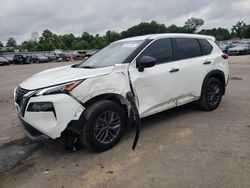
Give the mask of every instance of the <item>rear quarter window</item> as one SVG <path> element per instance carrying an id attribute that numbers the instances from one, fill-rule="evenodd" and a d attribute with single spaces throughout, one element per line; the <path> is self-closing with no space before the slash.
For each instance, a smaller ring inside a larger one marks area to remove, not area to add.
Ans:
<path id="1" fill-rule="evenodd" d="M 211 54 L 211 53 L 213 49 L 212 45 L 206 40 L 204 39 L 200 39 L 198 40 L 199 42 L 201 47 L 202 53 L 203 55 L 207 55 Z"/>
<path id="2" fill-rule="evenodd" d="M 202 55 L 200 44 L 199 44 L 197 39 L 191 38 L 178 38 L 174 39 L 174 54 L 175 60 L 179 60 L 191 58 L 197 57 Z"/>

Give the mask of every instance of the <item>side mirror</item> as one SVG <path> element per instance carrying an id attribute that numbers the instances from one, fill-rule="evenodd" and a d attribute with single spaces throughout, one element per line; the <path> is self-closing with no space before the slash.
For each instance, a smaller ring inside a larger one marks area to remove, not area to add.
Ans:
<path id="1" fill-rule="evenodd" d="M 137 63 L 137 67 L 139 72 L 143 72 L 144 71 L 144 67 L 145 68 L 153 67 L 155 65 L 156 61 L 157 60 L 153 57 L 148 56 L 144 56 L 140 58 Z"/>

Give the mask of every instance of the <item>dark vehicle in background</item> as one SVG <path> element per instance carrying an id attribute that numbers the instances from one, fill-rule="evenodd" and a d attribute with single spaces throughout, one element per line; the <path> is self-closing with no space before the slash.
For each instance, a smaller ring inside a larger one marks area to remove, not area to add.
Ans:
<path id="1" fill-rule="evenodd" d="M 48 57 L 49 62 L 55 62 L 59 60 L 59 56 L 55 54 L 51 53 L 49 54 L 47 54 L 46 57 Z"/>
<path id="2" fill-rule="evenodd" d="M 57 53 L 59 54 L 55 54 L 60 58 L 58 60 L 59 62 L 64 61 L 68 61 L 71 59 L 64 53 Z"/>
<path id="3" fill-rule="evenodd" d="M 15 64 L 26 64 L 30 62 L 28 60 L 27 62 L 27 57 L 25 57 L 25 56 L 20 54 L 16 54 L 15 56 L 14 54 L 13 61 Z"/>
<path id="4" fill-rule="evenodd" d="M 86 53 L 85 56 L 85 58 L 88 58 L 92 56 L 94 54 Z"/>
<path id="5" fill-rule="evenodd" d="M 13 56 L 9 55 L 5 56 L 3 56 L 4 58 L 8 60 L 9 64 L 13 64 L 14 63 L 13 58 Z"/>
<path id="6" fill-rule="evenodd" d="M 231 55 L 243 55 L 250 54 L 250 45 L 248 44 L 240 43 L 238 44 L 234 47 L 228 49 L 228 54 Z"/>
<path id="7" fill-rule="evenodd" d="M 9 65 L 10 64 L 8 60 L 5 58 L 1 56 L 0 59 L 0 65 Z"/>
<path id="8" fill-rule="evenodd" d="M 49 58 L 43 55 L 32 55 L 31 60 L 32 63 L 42 63 L 49 62 Z"/>

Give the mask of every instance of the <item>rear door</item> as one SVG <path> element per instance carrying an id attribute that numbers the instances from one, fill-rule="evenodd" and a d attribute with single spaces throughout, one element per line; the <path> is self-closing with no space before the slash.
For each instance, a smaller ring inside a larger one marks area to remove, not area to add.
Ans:
<path id="1" fill-rule="evenodd" d="M 134 90 L 137 97 L 137 101 L 139 112 L 141 117 L 144 117 L 176 106 L 176 101 L 180 94 L 180 78 L 178 70 L 179 70 L 179 62 L 174 62 L 173 59 L 172 40 L 167 38 L 159 39 L 151 43 L 139 56 L 137 60 L 144 56 L 150 56 L 156 58 L 156 66 L 149 68 L 145 68 L 143 72 L 139 72 L 136 66 L 136 61 L 131 63 L 129 69 L 130 77 L 132 84 Z"/>
<path id="2" fill-rule="evenodd" d="M 181 105 L 199 99 L 202 85 L 204 77 L 212 65 L 212 58 L 208 55 L 212 52 L 212 47 L 205 39 L 185 38 L 176 38 L 173 40 L 174 52 L 174 59 L 179 63 L 180 69 L 179 73 L 180 77 L 180 88 L 181 96 L 178 98 L 177 105 Z"/>

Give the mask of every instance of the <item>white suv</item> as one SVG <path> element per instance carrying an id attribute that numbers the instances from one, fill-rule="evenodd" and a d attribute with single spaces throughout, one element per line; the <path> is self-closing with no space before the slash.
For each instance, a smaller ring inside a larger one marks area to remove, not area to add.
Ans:
<path id="1" fill-rule="evenodd" d="M 71 148 L 79 141 L 87 147 L 99 151 L 104 151 L 114 146 L 119 140 L 124 132 L 126 125 L 131 124 L 137 126 L 137 132 L 133 147 L 135 147 L 139 134 L 141 118 L 178 106 L 195 101 L 203 110 L 213 110 L 217 108 L 225 91 L 228 80 L 228 68 L 227 55 L 223 54 L 215 42 L 215 38 L 210 36 L 186 34 L 155 34 L 124 39 L 111 44 L 80 64 L 55 68 L 41 72 L 24 81 L 15 90 L 15 104 L 22 123 L 22 127 L 27 136 L 34 140 L 63 138 L 66 147 Z"/>

